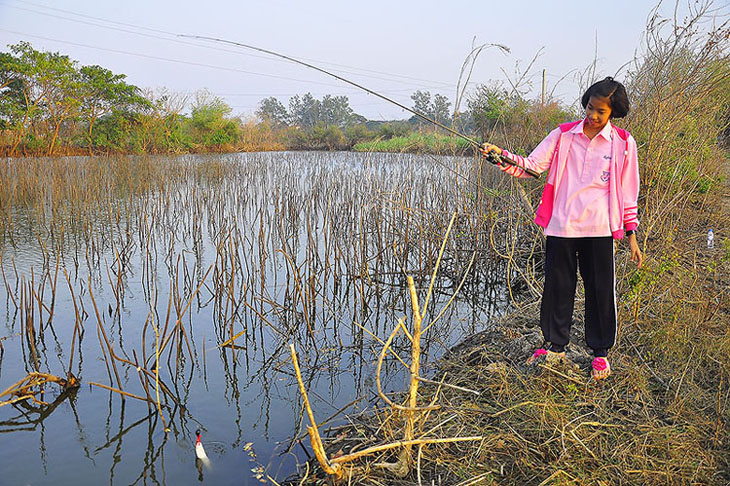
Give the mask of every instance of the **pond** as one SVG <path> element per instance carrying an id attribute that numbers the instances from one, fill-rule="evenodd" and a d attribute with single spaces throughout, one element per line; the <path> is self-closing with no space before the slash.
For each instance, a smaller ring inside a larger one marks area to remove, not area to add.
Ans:
<path id="1" fill-rule="evenodd" d="M 450 219 L 456 213 L 425 320 L 426 326 L 456 293 L 447 311 L 424 336 L 423 375 L 451 345 L 484 327 L 509 304 L 504 258 L 498 254 L 511 241 L 493 207 L 501 179 L 476 166 L 472 158 L 351 153 L 283 152 L 169 157 L 18 159 L 2 161 L 1 267 L 0 390 L 5 390 L 32 372 L 78 378 L 81 388 L 63 393 L 58 385 L 48 382 L 34 397 L 0 407 L 0 483 L 16 485 L 178 484 L 271 484 L 269 477 L 281 482 L 307 458 L 301 400 L 288 346 L 295 345 L 312 406 L 318 421 L 336 424 L 379 403 L 374 384 L 375 364 L 382 344 L 402 316 L 411 316 L 406 276 L 413 276 L 423 299 Z M 407 374 L 401 364 L 389 357 L 382 373 L 387 393 L 405 390 Z M 195 464 L 195 430 L 200 428 L 210 465 Z M 407 355 L 407 339 L 400 334 L 393 347 Z"/>

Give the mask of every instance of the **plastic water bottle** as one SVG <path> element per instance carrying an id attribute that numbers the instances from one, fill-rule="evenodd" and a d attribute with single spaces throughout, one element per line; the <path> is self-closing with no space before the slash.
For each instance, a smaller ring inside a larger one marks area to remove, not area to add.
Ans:
<path id="1" fill-rule="evenodd" d="M 712 229 L 709 229 L 709 230 L 707 234 L 707 248 L 710 249 L 714 248 L 714 233 Z"/>

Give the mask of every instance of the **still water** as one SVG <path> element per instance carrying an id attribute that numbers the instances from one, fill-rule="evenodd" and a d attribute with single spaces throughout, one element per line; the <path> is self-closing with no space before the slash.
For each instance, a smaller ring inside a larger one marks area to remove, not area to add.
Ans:
<path id="1" fill-rule="evenodd" d="M 5 390 L 34 370 L 63 377 L 70 371 L 82 382 L 78 390 L 65 394 L 53 383 L 35 398 L 0 407 L 0 485 L 95 485 L 272 484 L 267 478 L 282 482 L 307 458 L 298 439 L 306 428 L 288 346 L 294 342 L 317 420 L 343 424 L 342 412 L 355 413 L 379 404 L 373 382 L 379 343 L 410 310 L 405 274 L 414 276 L 423 299 L 447 223 L 455 210 L 459 216 L 443 260 L 428 318 L 444 307 L 468 268 L 471 274 L 448 312 L 424 339 L 424 375 L 437 357 L 469 333 L 483 329 L 507 304 L 499 275 L 505 273 L 481 234 L 496 227 L 474 185 L 473 159 L 424 156 L 339 153 L 270 153 L 204 156 L 104 159 L 69 158 L 46 162 L 18 160 L 4 161 L 5 183 L 22 185 L 24 164 L 35 166 L 39 196 L 6 208 L 0 242 L 3 272 L 0 296 L 0 390 Z M 401 364 L 388 360 L 383 378 L 389 391 L 404 390 L 405 378 Z M 195 464 L 194 441 L 198 427 L 211 464 Z M 159 412 L 156 404 L 155 369 L 164 388 Z M 152 402 L 121 395 L 92 382 L 142 397 L 149 393 Z M 395 348 L 405 350 L 403 338 Z"/>

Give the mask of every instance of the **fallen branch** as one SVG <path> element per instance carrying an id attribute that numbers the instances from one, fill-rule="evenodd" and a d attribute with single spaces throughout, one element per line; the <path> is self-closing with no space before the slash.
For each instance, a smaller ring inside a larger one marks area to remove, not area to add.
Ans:
<path id="1" fill-rule="evenodd" d="M 352 454 L 345 455 L 332 459 L 330 463 L 338 464 L 348 462 L 369 454 L 400 447 L 409 447 L 415 445 L 431 444 L 446 443 L 466 441 L 482 440 L 483 436 L 469 436 L 471 437 L 437 438 L 429 439 L 429 438 L 400 441 L 368 448 Z"/>
<path id="2" fill-rule="evenodd" d="M 315 455 L 318 461 L 326 473 L 340 478 L 343 474 L 342 470 L 339 465 L 335 466 L 331 465 L 327 457 L 318 431 L 317 426 L 308 398 L 302 377 L 295 350 L 294 344 L 290 344 L 290 350 L 298 384 L 303 398 L 304 405 L 310 421 L 311 426 L 307 428 Z"/>
<path id="3" fill-rule="evenodd" d="M 55 383 L 59 385 L 63 391 L 80 387 L 79 382 L 73 374 L 69 373 L 68 380 L 49 374 L 37 372 L 31 372 L 24 378 L 9 387 L 0 394 L 0 398 L 9 395 L 16 397 L 0 403 L 0 406 L 11 404 L 30 398 L 39 403 L 46 404 L 36 399 L 35 394 L 42 393 L 42 389 L 33 392 L 32 388 L 36 387 L 40 388 L 47 383 Z"/>

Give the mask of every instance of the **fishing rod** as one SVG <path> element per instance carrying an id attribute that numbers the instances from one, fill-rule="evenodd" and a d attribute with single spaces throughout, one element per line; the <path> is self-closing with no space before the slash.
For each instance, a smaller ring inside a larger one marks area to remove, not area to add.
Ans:
<path id="1" fill-rule="evenodd" d="M 314 65 L 298 59 L 266 49 L 238 42 L 213 37 L 197 35 L 178 34 L 178 37 L 206 40 L 232 45 L 260 52 L 287 60 L 315 70 L 356 87 L 370 94 L 378 97 L 401 108 L 434 125 L 468 142 L 477 149 L 481 149 L 482 145 L 474 139 L 455 130 L 386 96 L 372 90 L 364 86 Z M 540 178 L 539 173 L 527 168 L 521 166 L 507 157 L 491 152 L 486 157 L 488 160 L 496 165 L 504 164 L 514 166 L 523 169 L 526 173 L 535 178 Z"/>

